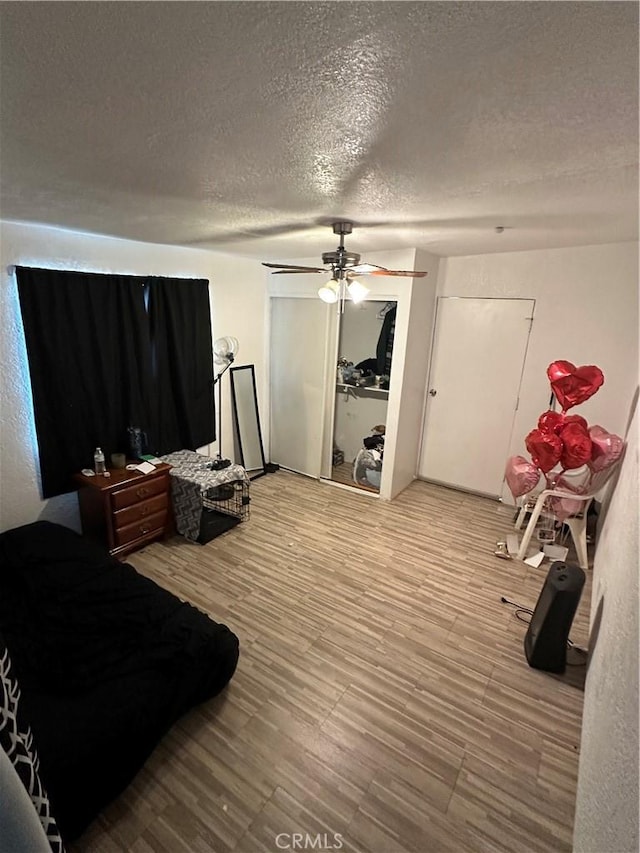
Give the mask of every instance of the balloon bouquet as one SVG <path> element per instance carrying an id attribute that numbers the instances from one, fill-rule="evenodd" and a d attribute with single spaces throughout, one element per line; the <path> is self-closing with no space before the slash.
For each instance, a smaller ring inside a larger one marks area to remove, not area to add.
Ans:
<path id="1" fill-rule="evenodd" d="M 588 494 L 592 489 L 595 475 L 610 468 L 622 455 L 625 443 L 619 436 L 609 433 L 599 425 L 590 426 L 581 415 L 567 415 L 567 411 L 591 398 L 605 382 L 601 369 L 592 365 L 577 367 L 569 361 L 553 361 L 546 370 L 552 390 L 562 409 L 561 413 L 550 409 L 541 415 L 535 428 L 525 437 L 525 446 L 531 457 L 532 463 L 522 456 L 511 456 L 506 463 L 505 480 L 515 500 L 533 491 L 543 475 L 546 489 L 559 489 L 577 494 Z M 559 522 L 580 511 L 582 502 L 560 497 L 550 497 L 548 508 Z M 548 536 L 541 534 L 540 539 L 552 540 L 555 536 L 551 529 Z M 569 471 L 578 476 L 564 476 Z"/>

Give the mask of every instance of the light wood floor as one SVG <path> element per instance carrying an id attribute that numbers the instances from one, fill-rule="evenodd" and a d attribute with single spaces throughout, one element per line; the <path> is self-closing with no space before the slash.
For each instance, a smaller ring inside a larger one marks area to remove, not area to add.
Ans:
<path id="1" fill-rule="evenodd" d="M 252 483 L 251 519 L 205 546 L 191 545 L 178 537 L 131 555 L 130 561 L 143 573 L 230 626 L 241 639 L 238 672 L 223 695 L 187 714 L 167 735 L 132 784 L 71 849 L 73 853 L 124 851 L 275 853 L 280 849 L 338 849 L 371 853 L 495 851 L 570 851 L 583 698 L 584 666 L 558 677 L 528 668 L 522 646 L 526 627 L 500 599 L 501 595 L 534 606 L 548 569 L 495 558 L 495 543 L 511 529 L 512 513 L 492 501 L 417 482 L 391 504 L 282 471 Z M 572 631 L 573 642 L 586 647 L 590 577 Z M 291 834 L 302 833 L 302 841 L 294 848 Z"/>

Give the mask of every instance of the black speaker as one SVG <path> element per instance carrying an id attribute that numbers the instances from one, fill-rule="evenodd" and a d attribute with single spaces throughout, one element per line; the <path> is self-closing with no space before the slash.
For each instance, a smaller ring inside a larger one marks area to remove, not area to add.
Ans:
<path id="1" fill-rule="evenodd" d="M 585 572 L 576 565 L 556 561 L 550 568 L 534 610 L 524 641 L 524 649 L 528 663 L 533 668 L 555 673 L 565 672 L 566 664 L 567 643 L 573 619 L 579 603 L 585 581 Z"/>

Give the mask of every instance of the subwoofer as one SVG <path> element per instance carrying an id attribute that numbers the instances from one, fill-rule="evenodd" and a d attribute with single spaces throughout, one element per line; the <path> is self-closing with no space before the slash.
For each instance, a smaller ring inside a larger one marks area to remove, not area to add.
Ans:
<path id="1" fill-rule="evenodd" d="M 553 563 L 549 570 L 536 605 L 524 639 L 524 649 L 528 663 L 533 668 L 555 673 L 565 672 L 566 664 L 567 643 L 573 619 L 578 606 L 585 581 L 585 572 L 576 565 L 558 561 Z"/>

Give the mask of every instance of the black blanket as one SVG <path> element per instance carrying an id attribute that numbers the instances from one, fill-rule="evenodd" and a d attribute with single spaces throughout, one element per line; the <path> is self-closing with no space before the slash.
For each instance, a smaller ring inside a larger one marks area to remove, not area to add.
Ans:
<path id="1" fill-rule="evenodd" d="M 112 557 L 96 545 L 64 527 L 46 522 L 38 522 L 0 534 L 0 624 L 22 692 L 21 711 L 31 726 L 41 763 L 40 773 L 64 838 L 69 840 L 79 835 L 96 814 L 128 784 L 168 728 L 189 708 L 219 693 L 233 675 L 238 659 L 238 638 L 228 629 Z"/>

